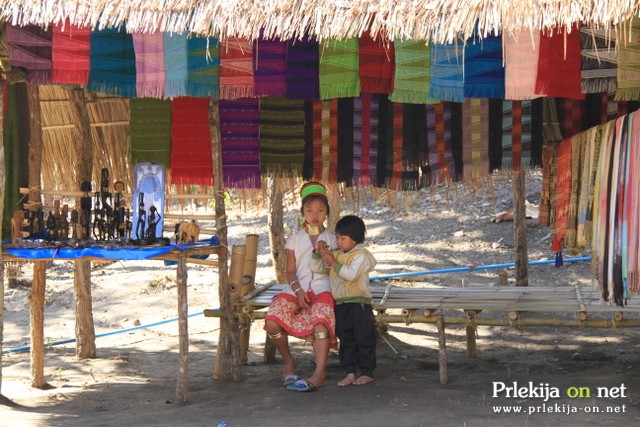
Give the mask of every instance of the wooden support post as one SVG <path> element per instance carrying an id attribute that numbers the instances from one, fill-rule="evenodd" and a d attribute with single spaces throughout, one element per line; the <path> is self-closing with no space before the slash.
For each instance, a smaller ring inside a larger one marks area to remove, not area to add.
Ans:
<path id="1" fill-rule="evenodd" d="M 515 257 L 515 274 L 516 286 L 528 286 L 528 252 L 526 221 L 525 190 L 525 178 L 524 173 L 521 169 L 514 173 L 513 180 L 514 214 L 514 243 L 516 252 Z"/>
<path id="2" fill-rule="evenodd" d="M 187 254 L 183 252 L 178 256 L 178 261 L 176 274 L 178 310 L 179 340 L 179 348 L 178 371 L 176 391 L 176 402 L 180 404 L 187 402 L 188 396 L 188 362 L 189 344 L 188 319 L 187 272 Z"/>
<path id="3" fill-rule="evenodd" d="M 257 234 L 251 234 L 246 236 L 245 241 L 246 250 L 241 289 L 241 297 L 245 296 L 255 288 L 255 278 L 256 272 L 259 237 Z M 248 314 L 245 313 L 241 322 L 240 333 L 240 364 L 246 364 L 248 360 L 247 356 L 250 338 L 251 321 Z"/>
<path id="4" fill-rule="evenodd" d="M 30 131 L 28 173 L 28 180 L 30 191 L 28 195 L 28 206 L 30 211 L 37 211 L 41 206 L 42 201 L 40 193 L 41 185 L 41 172 L 43 144 L 39 90 L 39 85 L 35 84 L 29 83 L 27 89 L 29 100 Z"/>
<path id="5" fill-rule="evenodd" d="M 214 379 L 237 381 L 240 377 L 239 348 L 239 323 L 235 315 L 235 303 L 240 299 L 240 291 L 243 275 L 246 250 L 246 245 L 237 245 L 232 248 L 231 262 L 229 276 L 229 285 L 224 289 L 220 289 L 220 308 L 225 311 L 225 316 L 220 318 L 220 340 L 219 340 L 213 375 Z"/>
<path id="6" fill-rule="evenodd" d="M 46 388 L 47 384 L 44 378 L 44 307 L 46 276 L 46 261 L 39 260 L 33 262 L 33 278 L 32 287 L 29 298 L 30 304 L 30 339 L 31 351 L 30 355 L 31 373 L 31 386 L 42 389 Z"/>
<path id="7" fill-rule="evenodd" d="M 271 181 L 269 203 L 269 238 L 270 246 L 276 278 L 279 283 L 286 283 L 286 263 L 285 238 L 283 232 L 284 228 L 283 215 L 283 192 L 281 186 L 276 178 L 272 176 Z M 265 333 L 264 358 L 264 363 L 269 364 L 275 363 L 276 359 L 276 351 L 275 347 Z"/>
<path id="8" fill-rule="evenodd" d="M 439 369 L 440 383 L 444 385 L 448 383 L 447 356 L 446 347 L 445 326 L 443 316 L 438 316 L 436 322 L 438 331 L 439 343 Z"/>
<path id="9" fill-rule="evenodd" d="M 86 260 L 78 260 L 74 262 L 74 290 L 75 294 L 76 340 L 76 355 L 79 359 L 96 358 L 95 333 L 92 311 L 91 280 L 91 262 Z"/>
<path id="10" fill-rule="evenodd" d="M 470 310 L 468 311 L 464 311 L 469 323 L 466 326 L 466 333 L 467 355 L 468 358 L 476 358 L 477 354 L 476 337 L 477 330 L 476 319 L 477 311 Z"/>

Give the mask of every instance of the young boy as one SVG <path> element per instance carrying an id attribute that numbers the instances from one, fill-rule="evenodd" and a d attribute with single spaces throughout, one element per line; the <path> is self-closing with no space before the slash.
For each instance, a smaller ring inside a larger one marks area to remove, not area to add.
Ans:
<path id="1" fill-rule="evenodd" d="M 375 258 L 363 245 L 366 229 L 362 219 L 353 215 L 348 215 L 339 220 L 335 228 L 338 250 L 331 251 L 325 242 L 319 241 L 312 256 L 311 265 L 312 270 L 319 273 L 329 270 L 332 294 L 335 300 L 336 332 L 340 342 L 339 352 L 340 362 L 348 375 L 336 385 L 343 387 L 351 385 L 364 385 L 374 381 L 373 372 L 376 366 L 376 353 L 375 322 L 371 304 L 372 299 L 369 287 L 369 274 L 377 264 Z M 359 368 L 361 376 L 356 376 Z"/>

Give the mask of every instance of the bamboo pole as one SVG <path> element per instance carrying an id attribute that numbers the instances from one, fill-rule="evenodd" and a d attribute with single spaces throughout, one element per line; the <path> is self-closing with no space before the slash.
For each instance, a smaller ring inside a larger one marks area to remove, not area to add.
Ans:
<path id="1" fill-rule="evenodd" d="M 443 317 L 444 316 L 437 316 L 436 324 L 437 324 L 438 333 L 439 357 L 439 371 L 440 383 L 444 385 L 448 383 L 447 355 L 446 348 L 445 323 Z"/>
<path id="2" fill-rule="evenodd" d="M 188 394 L 188 362 L 189 344 L 188 321 L 188 306 L 187 283 L 188 276 L 186 263 L 188 255 L 184 252 L 179 255 L 176 273 L 178 311 L 179 343 L 178 371 L 176 391 L 176 402 L 180 404 L 187 402 Z"/>
<path id="3" fill-rule="evenodd" d="M 44 308 L 46 273 L 46 261 L 33 261 L 33 276 L 32 287 L 29 298 L 30 306 L 30 337 L 31 351 L 30 355 L 31 375 L 31 386 L 37 388 L 44 389 L 47 385 L 44 376 Z"/>
<path id="4" fill-rule="evenodd" d="M 255 280 L 257 261 L 259 236 L 256 234 L 249 234 L 245 239 L 246 251 L 240 297 L 242 298 L 255 289 Z M 241 320 L 240 331 L 240 364 L 246 364 L 248 360 L 247 355 L 249 346 L 251 319 L 246 316 Z"/>

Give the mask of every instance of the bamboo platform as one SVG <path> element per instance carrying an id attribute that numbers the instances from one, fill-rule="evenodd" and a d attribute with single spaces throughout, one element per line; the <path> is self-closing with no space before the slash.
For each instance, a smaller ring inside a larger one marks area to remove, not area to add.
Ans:
<path id="1" fill-rule="evenodd" d="M 589 287 L 574 285 L 542 287 L 485 287 L 445 288 L 407 288 L 389 285 L 371 287 L 373 299 L 372 306 L 377 313 L 376 320 L 379 326 L 392 323 L 431 323 L 437 325 L 439 341 L 440 384 L 447 384 L 447 367 L 445 325 L 462 325 L 466 326 L 467 356 L 472 358 L 476 356 L 476 326 L 539 327 L 605 328 L 640 327 L 640 297 L 631 298 L 625 306 L 621 307 L 602 302 L 598 293 Z M 286 285 L 277 284 L 258 287 L 238 300 L 236 304 L 236 317 L 242 321 L 263 319 L 266 313 L 263 309 L 268 307 L 274 296 L 281 292 Z M 226 317 L 225 311 L 218 309 L 204 310 L 205 317 Z"/>

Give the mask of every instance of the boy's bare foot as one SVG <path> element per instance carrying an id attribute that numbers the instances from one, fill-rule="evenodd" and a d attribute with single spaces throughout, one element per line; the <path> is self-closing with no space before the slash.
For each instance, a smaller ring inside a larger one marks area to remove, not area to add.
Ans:
<path id="1" fill-rule="evenodd" d="M 345 378 L 337 383 L 337 386 L 341 387 L 345 387 L 350 385 L 353 384 L 356 379 L 356 375 L 353 373 L 349 373 Z"/>
<path id="2" fill-rule="evenodd" d="M 364 375 L 362 375 L 359 377 L 354 381 L 353 382 L 354 385 L 365 385 L 373 382 L 374 380 L 374 378 Z"/>

